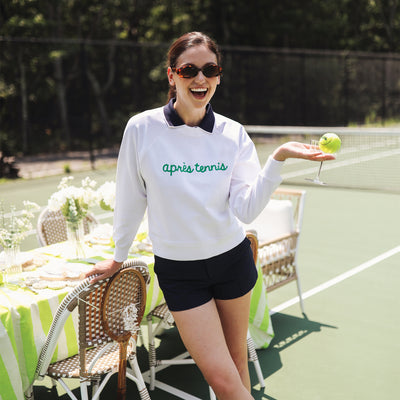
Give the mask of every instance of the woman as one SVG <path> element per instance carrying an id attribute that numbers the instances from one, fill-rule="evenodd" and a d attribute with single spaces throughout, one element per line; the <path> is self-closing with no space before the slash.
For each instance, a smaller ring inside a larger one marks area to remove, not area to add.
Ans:
<path id="1" fill-rule="evenodd" d="M 98 273 L 96 280 L 109 276 L 117 271 L 125 259 L 147 206 L 149 230 L 155 256 L 155 271 L 169 308 L 185 345 L 219 400 L 252 399 L 247 359 L 246 337 L 248 325 L 251 290 L 256 282 L 257 274 L 249 244 L 240 221 L 249 223 L 263 210 L 273 192 L 281 182 L 279 172 L 284 161 L 289 157 L 320 161 L 335 158 L 304 144 L 289 142 L 277 148 L 261 170 L 254 146 L 241 124 L 213 112 L 210 102 L 221 79 L 220 54 L 215 43 L 207 36 L 198 32 L 190 32 L 177 39 L 169 49 L 167 74 L 170 87 L 169 101 L 166 106 L 144 112 L 130 119 L 125 130 L 118 161 L 114 233 L 115 248 L 114 259 L 98 263 L 87 275 Z"/>

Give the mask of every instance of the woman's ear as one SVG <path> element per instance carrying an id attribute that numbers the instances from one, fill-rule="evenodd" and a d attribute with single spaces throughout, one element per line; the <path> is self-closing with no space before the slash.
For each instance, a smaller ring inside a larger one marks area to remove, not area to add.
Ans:
<path id="1" fill-rule="evenodd" d="M 170 86 L 174 86 L 175 84 L 174 79 L 173 72 L 171 67 L 168 67 L 167 72 L 168 79 Z"/>

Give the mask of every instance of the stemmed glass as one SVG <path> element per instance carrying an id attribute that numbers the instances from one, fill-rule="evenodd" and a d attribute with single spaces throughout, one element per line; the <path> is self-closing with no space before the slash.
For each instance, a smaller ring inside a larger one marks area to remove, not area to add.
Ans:
<path id="1" fill-rule="evenodd" d="M 326 183 L 320 180 L 320 175 L 323 163 L 323 161 L 321 161 L 318 171 L 318 172 L 315 178 L 304 178 L 307 180 L 312 182 L 316 184 L 322 185 L 326 185 Z M 311 147 L 313 148 L 320 149 L 318 140 L 311 140 Z"/>

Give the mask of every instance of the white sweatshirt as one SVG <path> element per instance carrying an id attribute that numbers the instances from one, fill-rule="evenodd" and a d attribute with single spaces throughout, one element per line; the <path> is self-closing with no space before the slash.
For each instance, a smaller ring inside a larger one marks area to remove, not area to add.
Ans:
<path id="1" fill-rule="evenodd" d="M 165 258 L 177 260 L 192 260 L 209 258 L 229 250 L 239 244 L 245 238 L 245 232 L 240 222 L 249 223 L 263 210 L 273 192 L 281 182 L 280 171 L 283 164 L 270 157 L 262 170 L 257 156 L 254 144 L 240 124 L 214 112 L 209 104 L 205 117 L 199 127 L 190 127 L 184 124 L 174 109 L 172 100 L 167 106 L 147 111 L 132 117 L 127 124 L 122 141 L 118 160 L 114 220 L 115 261 L 125 261 L 147 206 L 148 208 L 149 235 L 153 245 L 154 254 Z"/>

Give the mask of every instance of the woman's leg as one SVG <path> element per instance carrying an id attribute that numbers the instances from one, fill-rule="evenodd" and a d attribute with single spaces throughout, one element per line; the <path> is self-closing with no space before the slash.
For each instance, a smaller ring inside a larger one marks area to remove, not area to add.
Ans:
<path id="1" fill-rule="evenodd" d="M 216 300 L 216 303 L 225 337 L 226 342 L 232 358 L 240 375 L 243 384 L 251 393 L 251 385 L 248 364 L 248 359 L 247 338 L 249 315 L 251 292 L 239 298 L 231 300 Z"/>
<path id="2" fill-rule="evenodd" d="M 248 306 L 250 294 L 231 300 L 212 300 L 205 304 L 191 309 L 172 313 L 184 344 L 203 374 L 206 380 L 210 384 L 219 400 L 249 400 L 253 398 L 249 392 L 249 382 L 247 364 L 247 355 L 246 338 L 248 322 Z M 242 310 L 244 305 L 247 311 Z M 247 319 L 243 316 L 247 315 Z"/>

